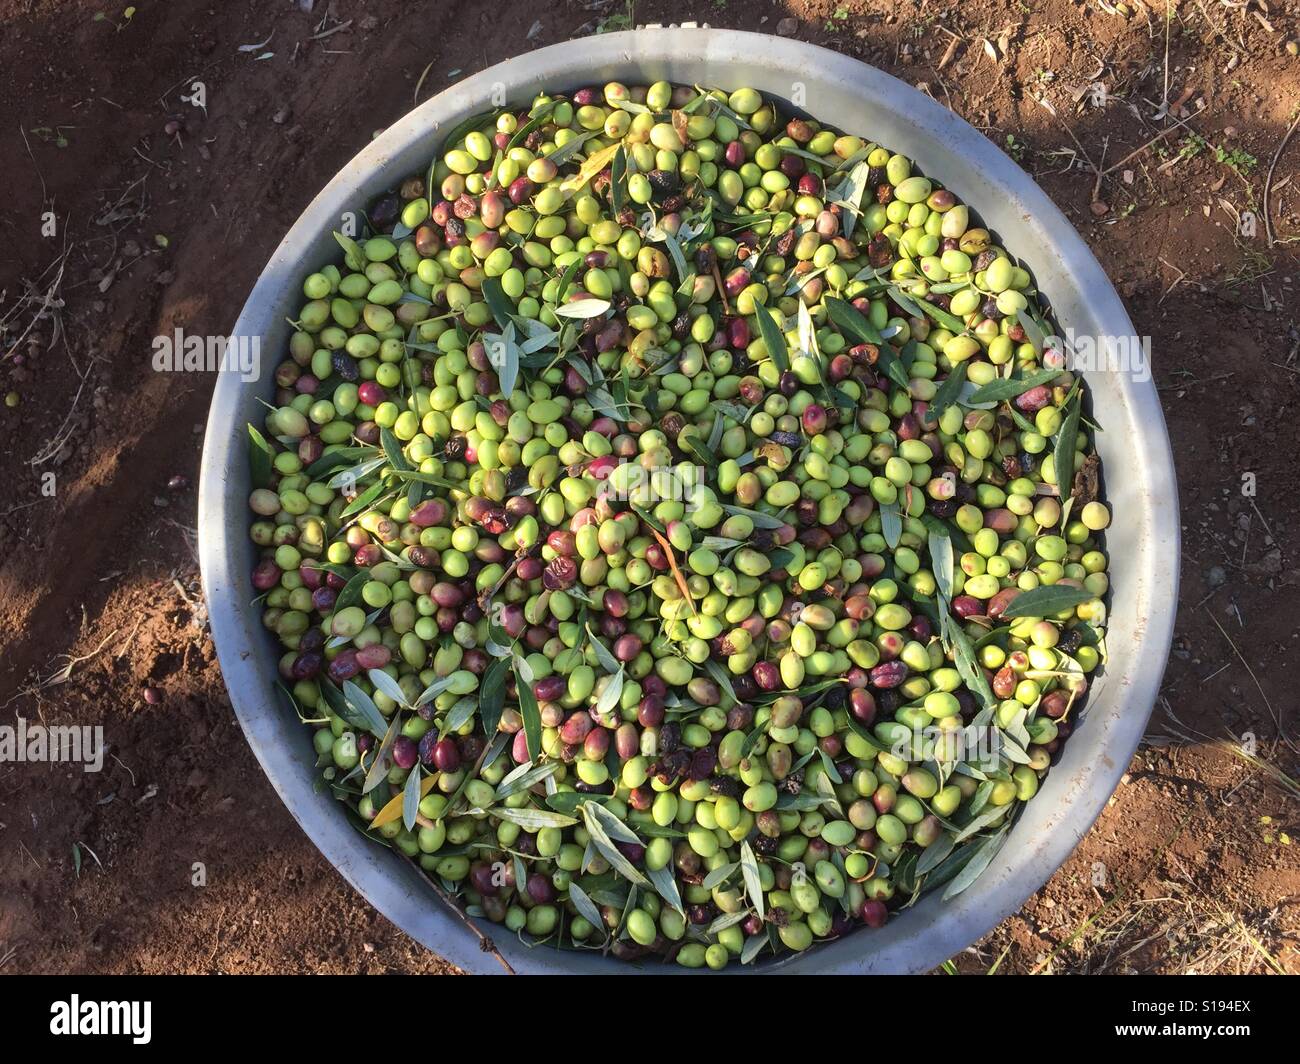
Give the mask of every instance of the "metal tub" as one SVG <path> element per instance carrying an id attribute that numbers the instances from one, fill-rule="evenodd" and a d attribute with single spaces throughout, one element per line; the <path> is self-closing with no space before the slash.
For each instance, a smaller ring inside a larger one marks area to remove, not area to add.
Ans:
<path id="1" fill-rule="evenodd" d="M 808 44 L 757 34 L 685 27 L 608 34 L 540 49 L 471 76 L 410 112 L 353 159 L 309 205 L 269 261 L 234 327 L 236 337 L 259 337 L 268 369 L 285 345 L 305 274 L 340 254 L 330 234 L 343 216 L 410 173 L 423 172 L 442 138 L 463 119 L 489 108 L 494 90 L 519 105 L 541 90 L 562 91 L 613 80 L 634 84 L 660 79 L 726 88 L 751 86 L 916 159 L 922 170 L 952 188 L 1033 271 L 1063 327 L 1088 336 L 1131 336 L 1134 328 L 1106 275 L 1072 226 L 1032 180 L 971 126 L 921 93 L 862 63 Z M 1021 906 L 1069 856 L 1109 799 L 1139 742 L 1157 693 L 1172 634 L 1177 597 L 1179 530 L 1174 467 L 1154 382 L 1129 372 L 1087 372 L 1109 500 L 1117 517 L 1108 534 L 1112 578 L 1108 665 L 1073 736 L 998 856 L 974 885 L 947 904 L 934 893 L 875 931 L 864 930 L 757 969 L 790 973 L 925 972 L 968 946 Z M 502 968 L 412 866 L 358 834 L 331 797 L 314 789 L 313 751 L 304 728 L 273 696 L 278 650 L 260 624 L 249 579 L 256 552 L 248 538 L 246 422 L 259 420 L 273 388 L 269 371 L 256 382 L 221 373 L 213 396 L 202 463 L 199 511 L 201 569 L 215 643 L 231 699 L 254 752 L 287 807 L 322 853 L 381 912 L 420 943 L 470 972 L 499 973 Z M 525 947 L 509 932 L 484 925 L 515 971 L 533 973 L 618 973 L 683 970 L 655 963 L 639 968 L 589 953 Z"/>

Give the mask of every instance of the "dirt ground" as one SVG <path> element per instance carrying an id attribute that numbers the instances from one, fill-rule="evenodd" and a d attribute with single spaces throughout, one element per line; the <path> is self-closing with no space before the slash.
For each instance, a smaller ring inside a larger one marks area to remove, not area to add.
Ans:
<path id="1" fill-rule="evenodd" d="M 1069 862 L 1021 911 L 945 969 L 966 972 L 1300 972 L 1300 767 L 1296 754 L 1300 500 L 1293 481 L 1300 383 L 1296 248 L 1300 248 L 1300 134 L 1287 141 L 1300 102 L 1300 13 L 1278 0 L 1186 0 L 1164 3 L 1053 0 L 940 2 L 712 0 L 697 3 L 423 4 L 408 0 L 144 0 L 128 10 L 96 0 L 0 0 L 0 158 L 5 161 L 5 209 L 0 215 L 0 394 L 17 393 L 18 406 L 1 406 L 0 522 L 0 722 L 102 724 L 111 752 L 100 774 L 57 765 L 0 764 L 0 972 L 445 972 L 455 970 L 399 933 L 351 890 L 301 834 L 261 774 L 234 719 L 206 631 L 194 552 L 194 491 L 212 377 L 152 372 L 151 338 L 174 329 L 225 334 L 271 251 L 318 188 L 381 127 L 458 78 L 515 54 L 601 29 L 690 20 L 791 35 L 867 60 L 932 94 L 1017 157 L 1077 225 L 1124 296 L 1140 335 L 1148 335 L 1178 467 L 1184 547 L 1177 637 L 1148 736 L 1106 812 Z M 206 109 L 182 100 L 203 81 Z M 1254 237 L 1239 235 L 1245 211 L 1258 219 Z M 1090 84 L 1104 84 L 1109 97 L 1094 107 Z M 43 235 L 43 211 L 55 212 L 55 234 Z M 1253 736 L 1255 761 L 1239 751 Z"/>

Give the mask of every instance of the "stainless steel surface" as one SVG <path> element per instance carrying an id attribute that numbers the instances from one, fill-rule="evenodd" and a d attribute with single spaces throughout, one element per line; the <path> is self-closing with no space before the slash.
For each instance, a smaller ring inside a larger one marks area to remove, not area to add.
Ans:
<path id="1" fill-rule="evenodd" d="M 223 373 L 214 392 L 203 459 L 199 506 L 201 567 L 213 634 L 230 696 L 253 750 L 289 809 L 321 851 L 379 910 L 418 941 L 466 970 L 489 973 L 503 970 L 409 864 L 359 835 L 331 798 L 314 790 L 313 753 L 306 729 L 272 695 L 278 652 L 259 622 L 249 578 L 256 554 L 248 539 L 246 421 L 261 422 L 258 398 L 272 395 L 272 366 L 285 345 L 304 274 L 339 256 L 331 234 L 343 215 L 407 174 L 421 172 L 447 132 L 471 114 L 489 109 L 494 86 L 503 85 L 511 103 L 524 103 L 539 90 L 568 90 L 612 80 L 641 84 L 657 79 L 731 88 L 747 85 L 802 106 L 808 113 L 913 157 L 924 171 L 955 190 L 1033 271 L 1062 325 L 1089 336 L 1131 336 L 1132 324 L 1105 274 L 1071 225 L 1028 176 L 968 124 L 913 88 L 856 61 L 808 44 L 756 34 L 694 28 L 667 28 L 610 34 L 540 49 L 472 76 L 412 111 L 354 158 L 312 202 L 275 252 L 245 306 L 233 335 L 261 338 L 264 366 L 260 382 Z M 1179 531 L 1172 456 L 1154 384 L 1116 371 L 1085 374 L 1102 432 L 1097 438 L 1115 521 L 1108 533 L 1112 580 L 1108 666 L 1064 752 L 993 863 L 975 885 L 948 904 L 931 895 L 878 931 L 862 930 L 762 970 L 859 973 L 927 970 L 964 948 L 1018 908 L 1069 855 L 1104 806 L 1137 746 L 1156 696 L 1171 638 L 1177 594 Z M 512 966 L 520 972 L 628 973 L 639 969 L 592 954 L 525 947 L 503 929 L 483 925 Z M 645 971 L 681 971 L 653 963 Z"/>

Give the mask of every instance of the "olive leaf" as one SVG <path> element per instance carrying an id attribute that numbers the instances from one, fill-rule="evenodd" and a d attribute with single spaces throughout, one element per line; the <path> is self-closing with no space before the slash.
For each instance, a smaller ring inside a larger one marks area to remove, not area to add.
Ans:
<path id="1" fill-rule="evenodd" d="M 966 382 L 968 366 L 967 361 L 961 361 L 951 371 L 937 390 L 930 404 L 930 412 L 936 420 L 941 417 L 945 410 L 958 400 L 963 386 Z"/>
<path id="2" fill-rule="evenodd" d="M 680 914 L 684 916 L 685 911 L 682 899 L 673 871 L 672 864 L 653 869 L 647 869 L 646 873 L 652 885 L 661 898 Z"/>
<path id="3" fill-rule="evenodd" d="M 701 886 L 707 890 L 711 890 L 725 882 L 740 866 L 738 862 L 727 862 L 711 871 L 705 878 Z"/>
<path id="4" fill-rule="evenodd" d="M 375 448 L 367 446 L 340 447 L 334 450 L 327 451 L 316 461 L 303 470 L 307 478 L 315 480 L 325 474 L 341 467 L 355 464 L 360 459 L 376 456 Z"/>
<path id="5" fill-rule="evenodd" d="M 472 719 L 478 705 L 475 699 L 471 697 L 465 697 L 456 702 L 444 717 L 439 727 L 439 739 L 444 738 L 451 733 L 458 732 Z"/>
<path id="6" fill-rule="evenodd" d="M 958 620 L 945 624 L 954 655 L 954 664 L 968 688 L 974 692 L 986 708 L 995 705 L 996 701 L 982 667 L 979 663 L 970 639 Z"/>
<path id="7" fill-rule="evenodd" d="M 705 930 L 705 936 L 713 936 L 728 928 L 743 922 L 750 917 L 750 913 L 747 908 L 743 908 L 733 913 L 723 913 L 714 919 Z"/>
<path id="8" fill-rule="evenodd" d="M 537 699 L 530 683 L 524 680 L 520 672 L 520 660 L 515 658 L 515 668 L 516 686 L 521 716 L 523 720 L 529 758 L 535 761 L 541 757 L 542 752 L 541 747 L 542 727 Z"/>
<path id="9" fill-rule="evenodd" d="M 748 517 L 753 523 L 755 528 L 766 529 L 776 529 L 784 527 L 787 522 L 774 515 L 754 510 L 727 504 L 723 504 L 722 509 L 728 514 Z"/>
<path id="10" fill-rule="evenodd" d="M 923 850 L 915 865 L 915 874 L 919 876 L 923 875 L 934 869 L 945 860 L 954 849 L 956 842 L 954 834 L 950 832 L 944 832 L 930 845 Z"/>
<path id="11" fill-rule="evenodd" d="M 363 794 L 367 794 L 384 781 L 391 766 L 391 751 L 400 730 L 399 714 L 394 714 L 393 718 L 386 729 L 381 743 L 365 776 L 363 786 Z"/>
<path id="12" fill-rule="evenodd" d="M 621 213 L 626 201 L 626 179 L 628 160 L 627 151 L 621 143 L 613 158 L 611 165 L 611 200 L 612 210 L 615 218 Z"/>
<path id="13" fill-rule="evenodd" d="M 643 888 L 651 885 L 645 877 L 615 846 L 606 827 L 611 822 L 632 836 L 631 841 L 639 842 L 633 834 L 611 813 L 598 803 L 584 802 L 581 806 L 585 826 L 591 838 L 592 843 L 602 856 L 620 876 Z"/>
<path id="14" fill-rule="evenodd" d="M 902 524 L 901 515 L 897 503 L 886 503 L 881 505 L 880 511 L 882 532 L 888 546 L 892 549 L 897 548 L 902 532 Z"/>
<path id="15" fill-rule="evenodd" d="M 598 661 L 606 672 L 613 674 L 621 672 L 623 668 L 622 663 L 620 663 L 591 629 L 589 624 L 584 627 L 591 642 L 591 647 Z"/>
<path id="16" fill-rule="evenodd" d="M 597 714 L 604 715 L 611 713 L 620 701 L 624 685 L 625 675 L 624 669 L 620 666 L 606 684 L 596 704 Z"/>
<path id="17" fill-rule="evenodd" d="M 406 695 L 396 680 L 381 669 L 370 669 L 366 674 L 375 688 L 381 691 L 399 706 L 410 708 Z"/>
<path id="18" fill-rule="evenodd" d="M 479 690 L 479 708 L 480 718 L 485 734 L 491 736 L 497 733 L 504 706 L 506 675 L 510 667 L 509 658 L 496 657 L 485 670 Z"/>
<path id="19" fill-rule="evenodd" d="M 370 708 L 375 710 L 373 716 L 351 702 L 343 691 L 330 681 L 325 681 L 320 684 L 322 696 L 333 713 L 355 730 L 370 733 L 381 739 L 388 724 L 373 706 L 373 702 L 366 698 Z"/>
<path id="20" fill-rule="evenodd" d="M 584 161 L 578 172 L 565 179 L 560 185 L 561 191 L 567 194 L 576 193 L 603 169 L 612 162 L 613 157 L 617 154 L 620 144 L 616 143 L 601 149 L 590 156 Z"/>
<path id="21" fill-rule="evenodd" d="M 495 801 L 499 803 L 509 796 L 529 789 L 555 775 L 561 766 L 559 762 L 549 762 L 538 765 L 530 761 L 519 766 L 502 779 L 496 788 Z"/>
<path id="22" fill-rule="evenodd" d="M 565 165 L 579 153 L 587 141 L 603 133 L 603 129 L 595 129 L 576 136 L 544 157 L 558 167 Z"/>
<path id="23" fill-rule="evenodd" d="M 250 439 L 249 461 L 250 465 L 250 478 L 254 488 L 268 488 L 271 482 L 273 467 L 273 453 L 270 445 L 262 434 L 252 423 L 247 426 Z"/>
<path id="24" fill-rule="evenodd" d="M 1068 501 L 1071 493 L 1075 465 L 1076 443 L 1081 412 L 1081 397 L 1075 389 L 1065 402 L 1068 409 L 1056 439 L 1053 454 L 1053 460 L 1056 480 L 1062 501 Z"/>
<path id="25" fill-rule="evenodd" d="M 335 474 L 327 482 L 327 486 L 332 489 L 337 489 L 347 486 L 354 487 L 373 472 L 379 469 L 390 461 L 386 456 L 380 456 L 367 460 Z"/>
<path id="26" fill-rule="evenodd" d="M 998 833 L 989 837 L 978 844 L 970 858 L 960 872 L 950 883 L 941 897 L 946 901 L 957 896 L 974 883 L 996 856 L 1006 839 L 1009 828 L 1004 828 Z"/>
<path id="27" fill-rule="evenodd" d="M 777 369 L 782 372 L 788 371 L 790 367 L 788 349 L 782 328 L 774 321 L 768 308 L 762 305 L 755 306 L 755 314 L 761 338 L 765 348 Z"/>
<path id="28" fill-rule="evenodd" d="M 536 111 L 532 113 L 528 122 L 518 128 L 508 143 L 507 150 L 516 147 L 524 142 L 531 133 L 542 126 L 560 101 L 556 99 L 552 99 L 540 106 Z M 450 139 L 445 143 L 450 144 L 455 142 Z M 468 133 L 473 127 L 464 131 Z"/>
<path id="29" fill-rule="evenodd" d="M 335 614 L 345 609 L 352 607 L 361 601 L 362 589 L 369 580 L 369 573 L 364 571 L 357 573 L 349 579 L 335 600 L 334 609 Z"/>
<path id="30" fill-rule="evenodd" d="M 862 197 L 867 187 L 870 169 L 864 157 L 855 163 L 842 184 L 838 188 L 838 201 L 849 209 L 842 215 L 842 225 L 843 235 L 846 239 L 852 237 L 861 209 Z"/>
<path id="31" fill-rule="evenodd" d="M 340 518 L 346 518 L 365 510 L 378 501 L 385 493 L 384 483 L 380 481 L 356 497 L 340 514 Z"/>
<path id="32" fill-rule="evenodd" d="M 1015 597 L 1003 612 L 1003 618 L 1029 617 L 1050 617 L 1097 597 L 1084 589 L 1058 583 L 1050 586 L 1042 586 L 1026 591 Z"/>
<path id="33" fill-rule="evenodd" d="M 405 783 L 401 797 L 401 809 L 403 824 L 407 831 L 414 830 L 421 800 L 423 796 L 422 789 L 421 770 L 418 763 L 412 767 Z"/>
<path id="34" fill-rule="evenodd" d="M 740 957 L 742 964 L 750 964 L 754 962 L 763 949 L 771 944 L 771 940 L 767 932 L 761 932 L 746 939 Z"/>
<path id="35" fill-rule="evenodd" d="M 405 802 L 405 790 L 391 799 L 379 812 L 367 826 L 371 829 L 375 829 L 403 817 Z M 438 775 L 430 775 L 423 778 L 418 784 L 420 798 L 425 797 L 438 780 Z M 440 856 L 448 855 L 446 850 L 440 852 Z M 411 775 L 419 775 L 413 768 Z"/>
<path id="36" fill-rule="evenodd" d="M 605 314 L 611 309 L 612 305 L 608 300 L 593 298 L 584 298 L 556 307 L 553 313 L 558 317 L 564 317 L 578 319 L 586 319 L 598 317 Z"/>
<path id="37" fill-rule="evenodd" d="M 590 923 L 597 932 L 601 934 L 603 942 L 609 937 L 600 910 L 583 889 L 575 882 L 571 881 L 568 889 L 569 899 L 582 917 Z"/>
<path id="38" fill-rule="evenodd" d="M 740 851 L 740 864 L 747 895 L 760 919 L 765 918 L 764 897 L 756 858 L 748 840 L 741 842 Z"/>
<path id="39" fill-rule="evenodd" d="M 938 590 L 943 602 L 942 614 L 947 612 L 947 605 L 952 599 L 954 571 L 954 559 L 951 538 L 945 531 L 929 527 L 928 543 L 932 566 Z"/>
<path id="40" fill-rule="evenodd" d="M 1017 312 L 1017 320 L 1036 354 L 1041 355 L 1044 349 L 1046 337 L 1038 322 L 1026 309 Z"/>
<path id="41" fill-rule="evenodd" d="M 999 378 L 978 387 L 971 394 L 967 405 L 990 402 L 995 403 L 1015 398 L 1033 388 L 1050 382 L 1060 375 L 1060 370 L 1042 369 L 1020 378 Z"/>
<path id="42" fill-rule="evenodd" d="M 345 264 L 351 269 L 358 272 L 364 269 L 368 261 L 360 245 L 351 238 L 336 231 L 332 234 L 345 253 Z"/>
<path id="43" fill-rule="evenodd" d="M 731 677 L 723 665 L 718 661 L 712 658 L 707 658 L 704 664 L 705 669 L 722 690 L 723 694 L 730 700 L 730 705 L 736 705 L 739 701 Z"/>
<path id="44" fill-rule="evenodd" d="M 452 676 L 448 675 L 434 680 L 423 690 L 411 706 L 416 709 L 430 702 L 448 689 L 453 681 Z"/>
<path id="45" fill-rule="evenodd" d="M 957 335 L 965 331 L 965 323 L 954 315 L 947 311 L 924 299 L 917 299 L 916 303 L 922 312 L 944 328 Z"/>
<path id="46" fill-rule="evenodd" d="M 482 293 L 499 328 L 504 330 L 513 322 L 516 311 L 505 292 L 500 277 L 484 277 L 481 286 Z"/>
<path id="47" fill-rule="evenodd" d="M 496 805 L 485 811 L 491 816 L 515 824 L 530 831 L 534 831 L 544 828 L 562 828 L 572 826 L 578 823 L 576 818 L 551 810 L 545 810 L 527 807 L 517 809 L 502 805 Z"/>
<path id="48" fill-rule="evenodd" d="M 884 342 L 879 332 L 869 320 L 851 304 L 840 298 L 827 296 L 824 301 L 829 318 L 840 330 L 850 332 L 861 342 L 879 345 Z"/>

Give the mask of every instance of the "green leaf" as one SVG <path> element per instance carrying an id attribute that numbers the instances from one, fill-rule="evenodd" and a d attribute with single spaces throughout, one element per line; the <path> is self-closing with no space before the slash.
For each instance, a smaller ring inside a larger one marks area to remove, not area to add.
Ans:
<path id="1" fill-rule="evenodd" d="M 510 667 L 509 658 L 495 658 L 485 670 L 479 692 L 479 713 L 485 734 L 491 736 L 497 733 L 504 705 L 506 681 L 506 675 Z"/>
<path id="2" fill-rule="evenodd" d="M 845 238 L 851 238 L 857 222 L 863 194 L 867 187 L 870 168 L 864 157 L 854 165 L 840 188 L 840 194 L 842 201 L 852 208 L 844 213 L 842 221 L 843 234 Z"/>
<path id="3" fill-rule="evenodd" d="M 369 572 L 359 572 L 350 578 L 335 600 L 334 613 L 358 604 L 361 600 L 362 589 L 369 580 Z"/>
<path id="4" fill-rule="evenodd" d="M 1060 370 L 1042 369 L 1020 378 L 999 378 L 977 388 L 969 397 L 970 403 L 999 402 L 1015 398 L 1033 388 L 1050 382 L 1060 375 Z"/>
<path id="5" fill-rule="evenodd" d="M 1005 828 L 998 833 L 989 837 L 978 844 L 973 854 L 961 871 L 950 883 L 942 896 L 945 901 L 957 896 L 974 883 L 996 856 L 1006 839 L 1009 829 Z"/>
<path id="6" fill-rule="evenodd" d="M 439 739 L 444 738 L 449 734 L 460 731 L 472 718 L 477 708 L 478 704 L 474 698 L 467 696 L 457 701 L 446 714 L 439 726 Z"/>
<path id="7" fill-rule="evenodd" d="M 400 706 L 409 708 L 406 695 L 396 680 L 381 669 L 370 669 L 367 673 L 368 677 L 376 689 L 382 692 Z"/>
<path id="8" fill-rule="evenodd" d="M 365 269 L 368 261 L 360 245 L 353 239 L 335 231 L 333 235 L 335 239 L 343 249 L 345 253 L 345 263 L 351 269 L 359 272 Z"/>
<path id="9" fill-rule="evenodd" d="M 937 390 L 930 404 L 930 411 L 936 420 L 941 417 L 945 410 L 957 400 L 963 385 L 966 381 L 968 364 L 965 360 L 957 364 Z"/>
<path id="10" fill-rule="evenodd" d="M 611 309 L 612 305 L 608 300 L 593 298 L 584 298 L 555 307 L 554 314 L 558 317 L 563 317 L 577 319 L 588 319 L 603 316 Z"/>
<path id="11" fill-rule="evenodd" d="M 788 349 L 782 330 L 772 318 L 769 308 L 761 305 L 755 308 L 759 331 L 765 348 L 779 371 L 784 372 L 790 369 Z"/>
<path id="12" fill-rule="evenodd" d="M 760 932 L 746 939 L 740 958 L 743 964 L 752 964 L 763 948 L 770 945 L 771 939 L 765 931 Z"/>
<path id="13" fill-rule="evenodd" d="M 604 921 L 599 909 L 586 893 L 576 882 L 571 881 L 568 890 L 569 898 L 580 915 L 589 922 L 602 937 L 602 941 L 608 937 Z"/>
<path id="14" fill-rule="evenodd" d="M 251 482 L 255 488 L 268 488 L 271 482 L 273 467 L 273 453 L 270 445 L 258 429 L 250 423 L 248 429 L 250 440 L 249 462 Z"/>
<path id="15" fill-rule="evenodd" d="M 1081 413 L 1081 397 L 1076 390 L 1067 401 L 1068 410 L 1057 436 L 1053 452 L 1055 476 L 1061 501 L 1068 501 L 1072 493 L 1076 448 L 1075 444 Z"/>
<path id="16" fill-rule="evenodd" d="M 621 821 L 598 803 L 584 802 L 581 806 L 585 826 L 595 847 L 618 874 L 638 886 L 649 887 L 650 883 L 645 877 L 615 846 L 606 827 L 611 821 L 621 826 Z"/>
<path id="17" fill-rule="evenodd" d="M 378 500 L 385 492 L 384 483 L 380 481 L 373 485 L 364 492 L 358 495 L 340 514 L 340 518 L 346 518 L 365 510 Z"/>
<path id="18" fill-rule="evenodd" d="M 304 472 L 307 477 L 314 480 L 338 468 L 356 464 L 360 460 L 372 459 L 378 456 L 375 448 L 366 446 L 355 446 L 353 447 L 341 447 L 325 454 L 315 462 L 308 466 Z"/>
<path id="19" fill-rule="evenodd" d="M 1003 618 L 1011 618 L 1028 616 L 1037 617 L 1049 617 L 1096 598 L 1097 596 L 1083 589 L 1061 584 L 1049 585 L 1023 592 L 1012 600 L 1003 613 Z"/>
<path id="20" fill-rule="evenodd" d="M 434 680 L 425 688 L 415 700 L 414 707 L 417 708 L 428 703 L 448 689 L 453 681 L 452 676 L 448 675 Z"/>
<path id="21" fill-rule="evenodd" d="M 515 672 L 516 686 L 521 715 L 523 720 L 528 753 L 531 760 L 539 760 L 542 754 L 541 744 L 542 728 L 537 700 L 530 684 L 524 681 L 516 665 Z"/>
<path id="22" fill-rule="evenodd" d="M 923 851 L 918 859 L 915 869 L 915 875 L 920 876 L 934 869 L 946 859 L 955 847 L 955 836 L 949 832 L 945 832 Z"/>
<path id="23" fill-rule="evenodd" d="M 390 460 L 384 455 L 378 455 L 334 474 L 327 482 L 327 486 L 335 490 L 345 487 L 355 488 L 363 480 L 387 464 Z"/>
<path id="24" fill-rule="evenodd" d="M 891 550 L 897 548 L 902 532 L 902 519 L 897 503 L 887 503 L 881 505 L 880 511 L 882 532 L 887 544 Z"/>
<path id="25" fill-rule="evenodd" d="M 1041 355 L 1044 348 L 1046 337 L 1040 325 L 1026 309 L 1017 312 L 1017 320 L 1024 332 L 1036 355 Z"/>
<path id="26" fill-rule="evenodd" d="M 707 890 L 711 890 L 721 885 L 740 867 L 738 862 L 728 862 L 707 873 L 701 886 Z"/>
<path id="27" fill-rule="evenodd" d="M 602 715 L 610 713 L 618 705 L 623 691 L 625 674 L 621 666 L 612 676 L 606 684 L 596 704 L 596 712 Z"/>
<path id="28" fill-rule="evenodd" d="M 760 919 L 765 918 L 764 898 L 761 884 L 761 880 L 755 855 L 748 841 L 742 841 L 740 849 L 740 864 L 747 895 Z"/>
<path id="29" fill-rule="evenodd" d="M 952 597 L 954 570 L 954 559 L 951 539 L 945 532 L 930 528 L 928 538 L 928 543 L 934 577 L 945 607 Z"/>
<path id="30" fill-rule="evenodd" d="M 403 789 L 402 804 L 402 817 L 405 828 L 409 831 L 414 829 L 421 799 L 421 771 L 418 762 L 410 771 Z"/>
<path id="31" fill-rule="evenodd" d="M 543 828 L 562 828 L 572 826 L 578 823 L 576 818 L 555 811 L 524 807 L 516 809 L 505 806 L 494 806 L 487 811 L 489 815 L 518 825 L 533 832 Z"/>
<path id="32" fill-rule="evenodd" d="M 485 277 L 482 282 L 481 290 L 495 320 L 499 328 L 503 330 L 512 323 L 515 315 L 516 309 L 505 293 L 503 286 L 499 277 Z"/>
<path id="33" fill-rule="evenodd" d="M 626 191 L 625 184 L 627 169 L 627 152 L 622 144 L 611 162 L 611 200 L 613 215 L 617 216 L 621 211 L 626 201 Z"/>
<path id="34" fill-rule="evenodd" d="M 584 144 L 589 140 L 604 133 L 603 128 L 586 132 L 574 137 L 564 145 L 549 154 L 546 158 L 558 167 L 562 166 L 574 158 L 581 150 Z"/>
<path id="35" fill-rule="evenodd" d="M 647 868 L 647 875 L 656 892 L 678 913 L 685 915 L 685 911 L 681 896 L 673 871 L 672 863 L 653 870 Z"/>
<path id="36" fill-rule="evenodd" d="M 393 764 L 393 746 L 402 727 L 398 713 L 394 713 L 385 731 L 380 746 L 374 754 L 374 759 L 365 773 L 365 781 L 361 786 L 361 793 L 367 795 L 377 787 L 386 779 Z"/>
<path id="37" fill-rule="evenodd" d="M 598 661 L 607 673 L 614 674 L 621 672 L 623 666 L 593 632 L 589 624 L 584 627 L 591 642 L 592 649 Z"/>
<path id="38" fill-rule="evenodd" d="M 969 638 L 959 621 L 944 622 L 954 652 L 954 664 L 968 687 L 978 696 L 983 706 L 988 707 L 995 705 L 996 701 Z"/>
<path id="39" fill-rule="evenodd" d="M 775 529 L 783 527 L 787 523 L 782 519 L 774 515 L 754 510 L 727 504 L 723 504 L 723 510 L 729 514 L 747 516 L 753 523 L 755 528 L 766 529 Z"/>
<path id="40" fill-rule="evenodd" d="M 413 468 L 403 452 L 401 444 L 390 428 L 381 428 L 381 444 L 388 461 L 397 471 L 409 471 Z"/>
<path id="41" fill-rule="evenodd" d="M 528 790 L 555 774 L 561 766 L 559 762 L 549 762 L 538 765 L 530 762 L 519 766 L 505 777 L 496 788 L 495 800 L 498 804 L 513 794 Z"/>
<path id="42" fill-rule="evenodd" d="M 878 346 L 884 343 L 883 337 L 865 316 L 849 303 L 841 298 L 827 296 L 824 301 L 829 318 L 841 331 L 850 333 L 861 342 L 873 344 Z"/>
<path id="43" fill-rule="evenodd" d="M 917 299 L 916 303 L 924 314 L 949 331 L 955 334 L 963 333 L 966 327 L 964 322 L 949 312 L 924 299 Z"/>
<path id="44" fill-rule="evenodd" d="M 342 685 L 342 695 L 349 705 L 353 707 L 366 722 L 369 730 L 378 737 L 383 737 L 386 733 L 389 724 L 378 710 L 370 696 L 351 680 L 345 680 Z"/>

